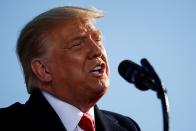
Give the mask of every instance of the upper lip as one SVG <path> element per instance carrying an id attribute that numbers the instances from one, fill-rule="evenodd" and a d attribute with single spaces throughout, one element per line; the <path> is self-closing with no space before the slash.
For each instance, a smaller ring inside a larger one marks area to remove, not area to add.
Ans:
<path id="1" fill-rule="evenodd" d="M 90 70 L 90 72 L 93 72 L 96 67 L 100 66 L 101 67 L 101 71 L 104 71 L 106 66 L 105 63 L 100 61 L 100 62 L 97 63 L 93 66 L 92 67 Z"/>

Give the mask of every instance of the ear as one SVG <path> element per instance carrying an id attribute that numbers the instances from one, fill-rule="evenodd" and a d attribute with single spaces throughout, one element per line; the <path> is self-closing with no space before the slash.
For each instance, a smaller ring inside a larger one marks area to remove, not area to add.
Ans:
<path id="1" fill-rule="evenodd" d="M 52 79 L 50 72 L 46 65 L 45 66 L 41 59 L 37 58 L 36 58 L 32 60 L 31 63 L 31 67 L 33 72 L 37 77 L 38 79 L 44 82 L 50 82 Z"/>

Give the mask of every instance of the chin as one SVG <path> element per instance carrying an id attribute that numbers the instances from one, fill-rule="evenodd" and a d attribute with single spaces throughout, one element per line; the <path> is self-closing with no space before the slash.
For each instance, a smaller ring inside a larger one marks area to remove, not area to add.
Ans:
<path id="1" fill-rule="evenodd" d="M 95 103 L 96 104 L 99 99 L 106 93 L 106 89 L 101 89 L 103 90 L 96 91 L 91 94 L 91 99 L 90 99 L 92 103 Z"/>
<path id="2" fill-rule="evenodd" d="M 88 86 L 89 88 L 87 89 L 91 90 L 91 93 L 89 93 L 93 95 L 92 96 L 96 97 L 96 96 L 100 97 L 104 95 L 107 91 L 109 87 L 109 80 L 104 79 L 100 79 L 102 80 L 94 81 L 94 83 L 92 83 Z"/>
<path id="3" fill-rule="evenodd" d="M 96 95 L 103 96 L 107 91 L 109 87 L 109 84 L 103 83 L 101 85 L 97 86 L 96 90 L 97 88 L 96 92 Z"/>

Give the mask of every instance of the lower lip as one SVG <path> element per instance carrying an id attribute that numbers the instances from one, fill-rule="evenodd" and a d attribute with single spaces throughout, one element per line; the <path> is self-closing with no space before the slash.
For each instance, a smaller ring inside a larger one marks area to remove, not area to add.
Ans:
<path id="1" fill-rule="evenodd" d="M 104 72 L 91 72 L 92 75 L 96 77 L 102 77 L 104 74 Z"/>

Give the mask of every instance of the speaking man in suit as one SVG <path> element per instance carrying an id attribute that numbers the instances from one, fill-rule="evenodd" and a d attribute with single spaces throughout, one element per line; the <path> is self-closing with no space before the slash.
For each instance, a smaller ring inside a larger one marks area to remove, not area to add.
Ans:
<path id="1" fill-rule="evenodd" d="M 0 128 L 7 130 L 12 129 L 20 131 L 24 130 L 26 131 L 31 130 L 38 131 L 40 130 L 47 131 L 51 130 L 56 131 L 106 131 L 140 131 L 140 129 L 136 122 L 130 118 L 116 113 L 101 110 L 96 106 L 96 102 L 105 94 L 109 86 L 109 69 L 107 57 L 103 44 L 101 31 L 93 25 L 93 21 L 103 16 L 102 12 L 95 9 L 91 9 L 76 7 L 66 6 L 64 7 L 58 7 L 45 12 L 37 16 L 24 27 L 20 34 L 17 44 L 16 51 L 23 70 L 25 81 L 30 97 L 25 104 L 16 103 L 6 108 L 0 109 Z"/>

